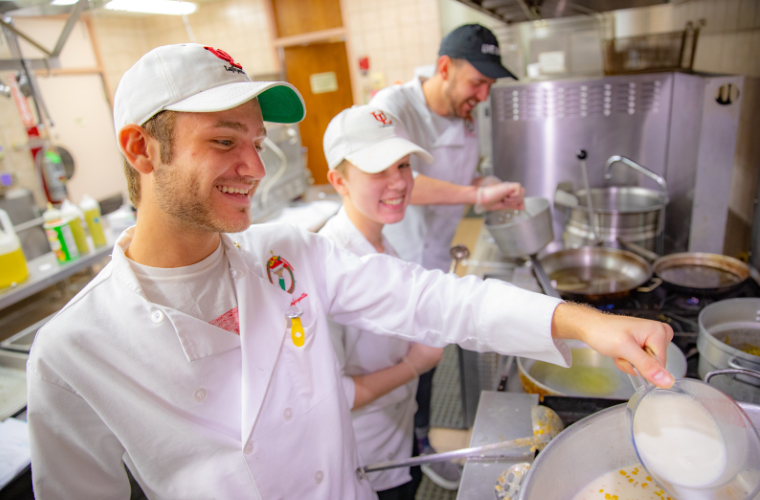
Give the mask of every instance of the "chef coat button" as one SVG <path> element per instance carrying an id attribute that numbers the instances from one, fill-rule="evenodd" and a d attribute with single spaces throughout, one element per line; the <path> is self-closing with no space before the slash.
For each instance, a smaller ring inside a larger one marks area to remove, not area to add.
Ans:
<path id="1" fill-rule="evenodd" d="M 293 416 L 293 412 L 291 408 L 286 408 L 283 413 L 284 418 L 286 421 L 290 421 L 291 420 Z"/>
<path id="2" fill-rule="evenodd" d="M 250 455 L 253 451 L 253 447 L 254 449 L 253 443 L 249 442 L 245 445 L 245 446 L 243 450 L 245 454 Z"/>
<path id="3" fill-rule="evenodd" d="M 205 390 L 201 388 L 195 391 L 194 396 L 197 401 L 203 401 L 206 397 L 207 394 Z"/>
<path id="4" fill-rule="evenodd" d="M 314 476 L 314 479 L 317 484 L 319 484 L 322 482 L 323 478 L 323 472 L 321 471 L 317 471 Z"/>
<path id="5" fill-rule="evenodd" d="M 239 273 L 238 272 L 236 269 L 232 269 L 231 268 L 230 273 L 233 278 L 237 277 Z"/>
<path id="6" fill-rule="evenodd" d="M 157 310 L 152 313 L 151 313 L 150 317 L 151 321 L 155 323 L 159 323 L 163 320 L 164 316 L 164 314 L 160 311 Z"/>

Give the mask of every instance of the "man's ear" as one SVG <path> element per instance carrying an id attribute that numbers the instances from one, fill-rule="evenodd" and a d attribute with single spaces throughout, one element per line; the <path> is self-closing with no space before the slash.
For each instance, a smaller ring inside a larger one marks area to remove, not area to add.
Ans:
<path id="1" fill-rule="evenodd" d="M 349 191 L 343 175 L 336 170 L 333 169 L 328 171 L 327 178 L 330 183 L 341 196 L 349 196 Z"/>
<path id="2" fill-rule="evenodd" d="M 137 170 L 140 174 L 148 174 L 152 172 L 154 167 L 154 163 L 159 160 L 160 150 L 155 147 L 152 143 L 157 141 L 149 136 L 143 127 L 134 124 L 130 124 L 122 128 L 118 134 L 118 144 L 121 151 L 131 166 Z"/>
<path id="3" fill-rule="evenodd" d="M 452 65 L 452 59 L 447 55 L 443 55 L 438 58 L 437 65 L 437 71 L 441 76 L 443 80 L 447 80 L 449 78 Z"/>

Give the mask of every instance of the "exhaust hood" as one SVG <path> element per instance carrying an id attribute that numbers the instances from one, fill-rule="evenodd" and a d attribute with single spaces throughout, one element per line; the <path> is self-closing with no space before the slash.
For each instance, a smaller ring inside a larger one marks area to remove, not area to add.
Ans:
<path id="1" fill-rule="evenodd" d="M 458 0 L 459 2 L 508 24 L 546 19 L 584 15 L 589 15 L 617 10 L 665 4 L 671 3 L 667 0 L 528 0 Z"/>

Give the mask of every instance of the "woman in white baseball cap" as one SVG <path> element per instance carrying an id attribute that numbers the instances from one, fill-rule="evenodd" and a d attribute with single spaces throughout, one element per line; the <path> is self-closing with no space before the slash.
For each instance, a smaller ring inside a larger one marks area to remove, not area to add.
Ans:
<path id="1" fill-rule="evenodd" d="M 382 235 L 383 226 L 401 221 L 409 202 L 414 180 L 409 160 L 413 154 L 428 162 L 432 161 L 431 155 L 413 143 L 399 136 L 394 117 L 373 106 L 355 106 L 340 112 L 329 124 L 324 137 L 324 150 L 329 166 L 328 179 L 342 197 L 343 206 L 337 215 L 328 221 L 320 233 L 354 254 L 361 256 L 379 253 L 398 258 L 397 254 Z M 331 338 L 342 370 L 343 387 L 352 410 L 352 422 L 361 458 L 367 464 L 411 457 L 416 442 L 413 438 L 413 420 L 416 409 L 415 398 L 418 376 L 432 369 L 442 358 L 442 348 L 431 347 L 397 338 L 379 335 L 330 321 Z M 372 473 L 368 479 L 381 500 L 404 499 L 413 500 L 421 475 L 418 468 L 412 473 L 408 467 Z"/>

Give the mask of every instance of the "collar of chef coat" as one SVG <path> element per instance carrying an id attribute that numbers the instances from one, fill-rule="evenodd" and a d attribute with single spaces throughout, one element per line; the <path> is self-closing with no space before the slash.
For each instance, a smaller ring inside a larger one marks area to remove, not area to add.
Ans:
<path id="1" fill-rule="evenodd" d="M 339 211 L 328 223 L 331 227 L 324 227 L 339 239 L 341 246 L 358 256 L 372 255 L 378 253 L 377 249 L 372 245 L 350 219 L 347 214 L 344 207 L 341 207 Z M 382 244 L 386 250 L 386 254 L 396 257 L 397 255 L 390 243 L 383 235 L 382 237 Z"/>
<path id="2" fill-rule="evenodd" d="M 414 84 L 412 88 L 417 101 L 417 108 L 432 132 L 434 138 L 433 143 L 433 148 L 444 147 L 463 147 L 465 144 L 465 131 L 464 120 L 460 119 L 452 119 L 439 116 L 429 108 L 422 88 L 422 83 L 426 80 L 422 77 L 418 77 L 413 80 Z M 443 127 L 442 131 L 438 132 L 441 127 Z"/>
<path id="3" fill-rule="evenodd" d="M 229 261 L 238 303 L 240 336 L 220 330 L 219 335 L 232 335 L 226 349 L 219 347 L 213 352 L 205 351 L 205 357 L 240 346 L 242 363 L 242 415 L 241 438 L 243 443 L 247 442 L 253 430 L 254 423 L 260 412 L 279 354 L 287 328 L 286 310 L 290 307 L 292 296 L 267 280 L 255 266 L 249 266 L 247 262 L 256 262 L 256 257 L 226 234 L 220 234 Z M 118 239 L 113 251 L 112 262 L 115 275 L 129 290 L 142 297 L 146 305 L 146 315 L 160 311 L 169 317 L 189 362 L 199 359 L 196 341 L 208 343 L 208 335 L 199 335 L 196 329 L 188 326 L 197 326 L 197 321 L 184 314 L 148 301 L 124 253 L 134 234 L 134 227 L 126 230 Z"/>
<path id="4" fill-rule="evenodd" d="M 228 235 L 220 234 L 230 266 L 230 271 L 237 298 L 240 330 L 240 335 L 222 329 L 169 307 L 152 303 L 146 298 L 138 279 L 134 273 L 125 253 L 134 235 L 134 226 L 123 232 L 114 248 L 112 257 L 115 275 L 123 285 L 143 299 L 146 305 L 146 315 L 152 315 L 159 311 L 169 319 L 175 330 L 186 358 L 190 362 L 225 352 L 240 347 L 246 326 L 251 327 L 253 317 L 257 323 L 268 316 L 265 311 L 258 310 L 271 298 L 275 303 L 267 305 L 273 310 L 283 310 L 273 330 L 279 332 L 279 341 L 275 341 L 278 348 L 284 334 L 286 322 L 284 311 L 289 307 L 290 295 L 269 283 L 255 267 L 247 265 L 243 250 L 236 247 L 234 243 Z M 262 301 L 257 298 L 261 295 L 266 296 L 268 300 Z M 250 285 L 256 286 L 259 290 L 250 290 Z M 252 301 L 248 297 L 258 297 Z"/>

